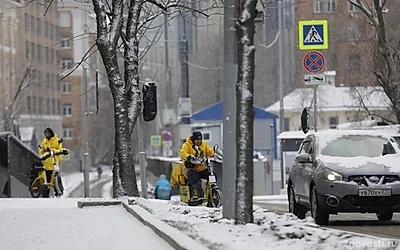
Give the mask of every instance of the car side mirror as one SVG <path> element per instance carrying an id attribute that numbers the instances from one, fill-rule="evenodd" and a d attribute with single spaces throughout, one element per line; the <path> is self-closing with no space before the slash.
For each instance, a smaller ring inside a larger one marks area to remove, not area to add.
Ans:
<path id="1" fill-rule="evenodd" d="M 312 158 L 310 154 L 306 153 L 301 153 L 303 154 L 300 154 L 295 157 L 295 161 L 299 163 L 310 163 L 312 162 Z"/>

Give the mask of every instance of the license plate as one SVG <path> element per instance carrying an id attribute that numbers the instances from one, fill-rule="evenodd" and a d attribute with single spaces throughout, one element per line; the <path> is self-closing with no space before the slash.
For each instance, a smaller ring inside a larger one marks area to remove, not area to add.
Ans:
<path id="1" fill-rule="evenodd" d="M 359 189 L 359 196 L 391 196 L 391 189 Z"/>

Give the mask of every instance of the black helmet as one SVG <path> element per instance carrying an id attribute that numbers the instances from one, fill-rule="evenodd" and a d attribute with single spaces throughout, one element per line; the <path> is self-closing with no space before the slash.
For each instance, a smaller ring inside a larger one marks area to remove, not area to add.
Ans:
<path id="1" fill-rule="evenodd" d="M 47 139 L 49 139 L 55 136 L 55 135 L 52 129 L 48 127 L 49 128 L 47 128 L 44 130 L 44 134 Z"/>
<path id="2" fill-rule="evenodd" d="M 203 137 L 201 132 L 199 131 L 194 131 L 192 134 L 191 138 L 192 140 L 196 140 L 201 139 L 201 141 Z"/>

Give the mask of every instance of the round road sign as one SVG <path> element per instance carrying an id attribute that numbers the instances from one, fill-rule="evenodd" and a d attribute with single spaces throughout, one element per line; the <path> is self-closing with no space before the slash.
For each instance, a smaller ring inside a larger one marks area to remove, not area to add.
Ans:
<path id="1" fill-rule="evenodd" d="M 308 52 L 303 58 L 303 65 L 305 70 L 311 73 L 315 73 L 320 72 L 322 71 L 325 65 L 325 59 L 322 53 L 321 53 L 317 51 L 310 51 L 312 52 Z"/>

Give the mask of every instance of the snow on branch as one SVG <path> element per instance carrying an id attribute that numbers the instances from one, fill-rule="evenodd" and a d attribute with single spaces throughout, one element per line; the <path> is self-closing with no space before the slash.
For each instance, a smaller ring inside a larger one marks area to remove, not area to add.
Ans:
<path id="1" fill-rule="evenodd" d="M 97 45 L 95 44 L 94 43 L 84 55 L 80 61 L 76 64 L 74 68 L 60 79 L 60 83 L 62 81 L 70 75 L 81 65 L 83 65 L 81 64 L 97 51 L 96 49 L 94 52 L 90 53 L 92 49 Z"/>

